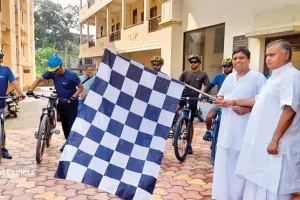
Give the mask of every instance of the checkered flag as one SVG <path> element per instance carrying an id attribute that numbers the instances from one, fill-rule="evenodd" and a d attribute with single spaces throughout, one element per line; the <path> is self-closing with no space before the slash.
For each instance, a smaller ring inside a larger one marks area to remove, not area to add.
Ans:
<path id="1" fill-rule="evenodd" d="M 184 87 L 183 83 L 173 79 L 166 75 L 148 68 L 132 60 L 127 59 L 112 51 L 105 49 L 104 55 L 95 79 L 85 101 L 81 112 L 75 121 L 60 160 L 55 178 L 66 179 L 91 185 L 127 200 L 147 200 L 151 198 L 160 169 L 161 161 L 172 122 Z"/>

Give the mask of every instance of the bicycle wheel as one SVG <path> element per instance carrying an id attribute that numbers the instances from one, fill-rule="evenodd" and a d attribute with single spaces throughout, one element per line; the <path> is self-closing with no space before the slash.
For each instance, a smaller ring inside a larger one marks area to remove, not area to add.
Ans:
<path id="1" fill-rule="evenodd" d="M 53 123 L 49 121 L 49 125 L 50 129 L 49 133 L 48 138 L 46 141 L 47 148 L 48 147 L 49 147 L 51 142 L 52 136 L 55 130 L 57 122 L 57 111 L 54 107 L 53 110 Z"/>
<path id="2" fill-rule="evenodd" d="M 180 161 L 184 161 L 187 155 L 187 145 L 188 141 L 187 140 L 188 134 L 187 130 L 189 130 L 188 127 L 188 120 L 186 117 L 182 116 L 181 115 L 177 121 L 174 132 L 174 139 L 173 144 L 176 158 Z"/>
<path id="3" fill-rule="evenodd" d="M 220 123 L 218 119 L 216 122 L 215 120 L 212 131 L 213 135 L 212 133 L 211 148 L 211 164 L 214 166 L 216 152 L 217 150 L 217 142 L 219 129 Z"/>
<path id="4" fill-rule="evenodd" d="M 40 123 L 39 129 L 38 132 L 37 144 L 36 151 L 36 160 L 38 164 L 42 161 L 43 156 L 47 141 L 46 143 L 46 141 L 49 131 L 49 126 L 50 118 L 46 115 L 44 115 Z"/>
<path id="5" fill-rule="evenodd" d="M 1 146 L 4 139 L 4 125 L 2 121 L 2 119 L 0 119 L 0 144 Z M 1 161 L 2 155 L 0 154 L 0 163 Z M 1 153 L 2 152 L 2 148 L 0 148 L 0 153 Z"/>

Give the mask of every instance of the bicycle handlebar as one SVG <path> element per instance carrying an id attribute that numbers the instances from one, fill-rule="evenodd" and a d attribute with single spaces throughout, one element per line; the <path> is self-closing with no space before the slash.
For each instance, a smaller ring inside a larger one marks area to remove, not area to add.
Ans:
<path id="1" fill-rule="evenodd" d="M 62 98 L 55 96 L 46 96 L 42 94 L 43 95 L 32 94 L 34 95 L 30 95 L 29 97 L 33 97 L 37 99 L 41 98 L 39 97 L 46 98 L 47 98 L 51 100 L 59 100 L 65 102 L 70 102 L 71 100 L 63 98 Z"/>

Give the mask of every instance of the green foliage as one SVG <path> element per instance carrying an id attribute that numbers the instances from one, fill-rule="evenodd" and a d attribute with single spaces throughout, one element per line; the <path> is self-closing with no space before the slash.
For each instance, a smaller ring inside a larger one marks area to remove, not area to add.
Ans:
<path id="1" fill-rule="evenodd" d="M 34 3 L 35 33 L 36 61 L 36 69 L 38 77 L 47 70 L 47 63 L 49 58 L 53 53 L 57 53 L 63 58 L 65 67 L 71 67 L 71 58 L 77 58 L 79 54 L 79 48 L 77 44 L 72 43 L 74 39 L 70 29 L 75 29 L 79 30 L 79 7 L 70 5 L 64 8 L 59 4 L 55 3 L 50 0 L 35 0 Z M 67 55 L 64 55 L 66 51 Z"/>

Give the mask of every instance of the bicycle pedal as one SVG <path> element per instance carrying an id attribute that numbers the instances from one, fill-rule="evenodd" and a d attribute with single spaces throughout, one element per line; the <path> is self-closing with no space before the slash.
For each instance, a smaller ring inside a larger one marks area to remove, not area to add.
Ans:
<path id="1" fill-rule="evenodd" d="M 60 130 L 55 130 L 54 133 L 56 134 L 60 134 Z"/>

